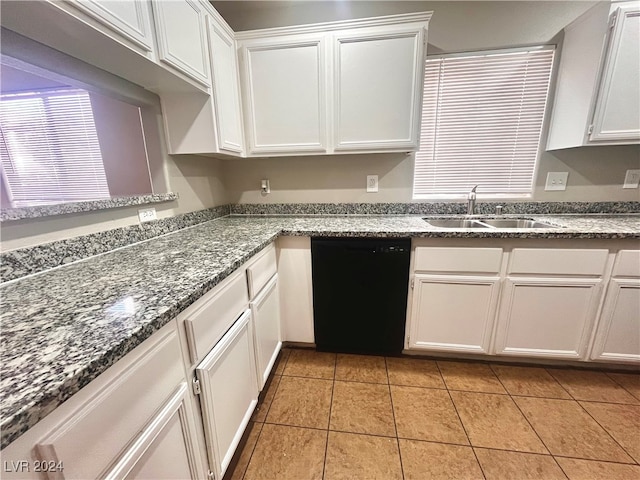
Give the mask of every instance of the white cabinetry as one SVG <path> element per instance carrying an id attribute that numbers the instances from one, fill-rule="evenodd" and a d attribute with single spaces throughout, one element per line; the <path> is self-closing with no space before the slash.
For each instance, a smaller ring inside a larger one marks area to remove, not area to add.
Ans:
<path id="1" fill-rule="evenodd" d="M 191 405 L 186 399 L 186 380 L 175 320 L 165 326 L 2 451 L 4 461 L 37 460 L 63 464 L 63 472 L 52 472 L 49 478 L 83 479 L 100 478 L 165 478 L 196 479 L 205 477 L 204 459 Z M 42 478 L 31 469 L 27 471 L 3 471 L 3 478 Z M 64 475 L 56 478 L 55 473 Z"/>
<path id="2" fill-rule="evenodd" d="M 205 22 L 207 27 L 209 56 L 206 61 L 210 65 L 212 82 L 211 93 L 173 91 L 164 93 L 161 97 L 162 109 L 169 154 L 218 154 L 230 156 L 244 156 L 244 138 L 236 48 L 236 44 L 233 31 L 219 14 L 208 4 L 202 4 L 205 14 Z"/>
<path id="3" fill-rule="evenodd" d="M 247 309 L 231 328 L 197 367 L 196 372 L 201 388 L 201 404 L 207 448 L 210 456 L 210 464 L 215 466 L 215 478 L 222 478 L 229 464 L 257 402 L 258 392 L 254 354 L 253 333 L 251 329 L 251 312 Z"/>
<path id="4" fill-rule="evenodd" d="M 150 7 L 150 3 L 144 0 L 132 0 L 127 2 L 88 0 L 80 0 L 68 3 L 84 11 L 116 35 L 118 40 L 126 44 L 132 44 L 131 46 L 145 56 L 154 51 Z"/>
<path id="5" fill-rule="evenodd" d="M 598 327 L 595 336 L 591 359 L 605 361 L 640 362 L 640 250 L 624 250 L 619 252 L 617 258 L 608 287 Z"/>
<path id="6" fill-rule="evenodd" d="M 498 297 L 500 281 L 499 275 L 502 258 L 502 248 L 459 248 L 417 247 L 414 253 L 414 271 L 417 272 L 412 280 L 412 294 L 408 348 L 413 349 L 470 353 L 488 353 Z"/>
<path id="7" fill-rule="evenodd" d="M 248 147 L 251 154 L 302 152 L 324 153 L 327 147 L 326 118 L 326 82 L 327 78 L 326 37 L 321 34 L 287 36 L 283 38 L 261 38 L 242 42 L 243 80 Z"/>
<path id="8" fill-rule="evenodd" d="M 277 239 L 278 254 L 277 259 L 278 263 L 282 334 L 283 340 L 291 342 L 314 343 L 314 329 L 312 275 L 311 241 L 310 237 L 284 236 Z"/>
<path id="9" fill-rule="evenodd" d="M 243 64 L 241 72 L 249 155 L 279 154 L 284 155 L 323 153 L 399 151 L 415 150 L 418 145 L 426 33 L 430 12 L 313 25 L 241 32 L 237 34 Z"/>
<path id="10" fill-rule="evenodd" d="M 495 353 L 505 355 L 574 359 L 583 359 L 600 300 L 601 282 L 608 256 L 608 250 L 550 249 L 515 248 L 511 254 L 509 268 L 500 307 L 496 332 Z"/>
<path id="11" fill-rule="evenodd" d="M 425 37 L 425 29 L 414 26 L 387 27 L 382 32 L 378 27 L 353 33 L 339 31 L 334 34 L 334 120 L 334 150 L 375 150 L 398 149 L 416 150 L 418 145 L 424 65 L 423 44 Z"/>
<path id="12" fill-rule="evenodd" d="M 249 293 L 251 299 L 250 306 L 252 312 L 254 324 L 256 365 L 257 371 L 258 384 L 260 391 L 264 387 L 282 345 L 282 340 L 280 320 L 280 305 L 277 270 L 276 249 L 271 244 L 253 258 L 246 270 Z"/>
<path id="13" fill-rule="evenodd" d="M 565 29 L 547 146 L 547 150 L 570 148 L 585 145 L 604 145 L 640 143 L 640 61 L 640 2 L 635 0 L 623 2 L 600 2 Z"/>
<path id="14" fill-rule="evenodd" d="M 172 0 L 168 1 L 152 2 L 158 43 L 158 56 L 160 61 L 174 69 L 205 85 L 209 85 L 209 66 L 204 17 L 204 11 L 197 0 Z"/>

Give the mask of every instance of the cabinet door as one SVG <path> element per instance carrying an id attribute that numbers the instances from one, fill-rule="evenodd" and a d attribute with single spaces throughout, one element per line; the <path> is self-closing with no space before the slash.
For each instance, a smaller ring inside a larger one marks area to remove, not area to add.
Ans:
<path id="1" fill-rule="evenodd" d="M 142 0 L 118 1 L 92 0 L 78 0 L 69 3 L 82 10 L 125 40 L 125 42 L 131 42 L 145 54 L 153 50 L 153 42 L 151 20 L 148 1 Z"/>
<path id="2" fill-rule="evenodd" d="M 597 97 L 590 141 L 613 140 L 611 141 L 628 140 L 636 142 L 640 141 L 640 77 L 640 2 L 629 2 L 632 4 L 619 7 L 615 13 L 615 25 L 610 33 L 606 50 L 604 64 Z"/>
<path id="3" fill-rule="evenodd" d="M 640 362 L 640 279 L 611 279 L 603 308 L 599 327 L 596 333 L 594 347 L 591 358 L 595 360 L 634 362 Z"/>
<path id="4" fill-rule="evenodd" d="M 251 327 L 251 312 L 247 310 L 196 368 L 196 374 L 201 386 L 201 403 L 207 447 L 211 469 L 215 473 L 217 478 L 222 478 L 254 410 L 258 396 L 254 350 L 253 333 Z"/>
<path id="5" fill-rule="evenodd" d="M 492 276 L 425 275 L 417 274 L 414 279 L 409 348 L 416 349 L 470 353 L 488 353 L 499 289 L 499 277 Z"/>
<path id="6" fill-rule="evenodd" d="M 280 316 L 278 284 L 278 277 L 276 273 L 262 291 L 250 305 L 254 322 L 256 361 L 258 382 L 260 390 L 263 388 L 279 352 L 281 347 L 281 339 Z"/>
<path id="7" fill-rule="evenodd" d="M 334 48 L 335 55 L 334 94 L 334 139 L 336 151 L 359 150 L 378 150 L 417 149 L 418 145 L 424 68 L 424 29 L 413 27 L 413 29 L 385 29 L 384 33 L 336 34 Z"/>
<path id="8" fill-rule="evenodd" d="M 160 61 L 202 84 L 206 85 L 210 83 L 209 79 L 208 56 L 206 42 L 205 25 L 203 11 L 195 0 L 172 0 L 170 1 L 156 1 L 152 2 L 156 25 L 156 31 L 158 42 L 158 55 Z"/>
<path id="9" fill-rule="evenodd" d="M 255 154 L 261 153 L 314 152 L 322 153 L 326 151 L 326 63 L 325 42 L 322 35 L 301 35 L 284 40 L 264 40 L 245 45 L 243 49 L 243 76 L 244 100 L 247 123 L 247 137 L 250 153 Z"/>
<path id="10" fill-rule="evenodd" d="M 218 146 L 221 151 L 240 155 L 243 149 L 243 137 L 239 88 L 239 82 L 235 40 L 216 20 L 208 16 L 209 47 L 211 60 L 213 91 L 215 100 L 216 123 L 218 138 Z"/>
<path id="11" fill-rule="evenodd" d="M 180 480 L 205 478 L 202 466 L 198 460 L 198 446 L 195 435 L 194 418 L 186 383 L 183 383 L 172 397 L 121 457 L 119 461 L 104 475 L 105 479 L 169 479 Z"/>
<path id="12" fill-rule="evenodd" d="M 557 358 L 582 359 L 584 355 L 600 298 L 601 279 L 544 278 L 521 278 L 507 277 L 499 311 L 496 335 L 495 353 L 505 355 Z"/>

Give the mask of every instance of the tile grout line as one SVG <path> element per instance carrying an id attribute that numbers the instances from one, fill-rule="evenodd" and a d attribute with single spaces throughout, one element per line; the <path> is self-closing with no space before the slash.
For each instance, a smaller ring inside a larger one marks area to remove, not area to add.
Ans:
<path id="1" fill-rule="evenodd" d="M 615 380 L 609 373 L 610 372 L 603 372 L 608 378 L 626 391 L 634 398 L 640 402 L 640 398 L 636 397 L 632 392 L 618 381 Z M 627 374 L 630 375 L 635 375 L 640 377 L 640 375 L 632 373 Z"/>
<path id="2" fill-rule="evenodd" d="M 484 479 L 486 480 L 486 475 L 482 466 L 478 458 L 466 428 L 464 424 L 453 399 L 445 378 L 442 374 L 438 361 L 434 361 L 439 374 L 444 384 L 451 403 L 453 406 L 459 421 L 461 425 L 466 436 L 474 456 L 482 474 Z"/>
<path id="3" fill-rule="evenodd" d="M 395 415 L 392 392 L 391 391 L 391 385 L 390 381 L 388 367 L 387 358 L 385 355 L 384 359 L 385 367 L 385 372 L 387 379 L 387 386 L 389 394 L 391 408 L 391 412 L 394 426 L 395 436 L 399 457 L 401 473 L 402 479 L 405 480 L 404 467 L 403 468 L 402 454 L 400 446 L 399 437 Z"/>
<path id="4" fill-rule="evenodd" d="M 528 418 L 522 410 L 500 378 L 500 377 L 490 365 L 490 369 L 499 382 L 508 394 L 512 402 L 516 407 L 520 413 L 542 444 L 549 454 L 555 463 L 560 469 L 567 478 L 569 477 L 564 471 L 558 462 L 553 455 L 549 448 L 535 428 Z"/>
<path id="5" fill-rule="evenodd" d="M 615 444 L 619 446 L 626 455 L 633 461 L 635 465 L 638 465 L 638 461 L 627 451 L 625 447 L 621 445 L 615 437 L 603 426 L 598 421 L 580 402 L 581 401 L 576 400 L 576 402 L 585 413 L 591 418 L 592 418 L 595 423 L 613 440 Z"/>
<path id="6" fill-rule="evenodd" d="M 263 432 L 264 424 L 264 422 L 260 428 L 260 431 L 252 448 L 251 447 L 251 452 L 249 456 L 249 458 L 240 478 L 244 480 L 245 477 L 252 459 L 254 453 L 261 436 Z M 255 424 L 258 422 L 252 422 Z M 234 476 L 232 474 L 230 478 Z"/>
<path id="7" fill-rule="evenodd" d="M 331 421 L 331 416 L 333 408 L 333 403 L 335 387 L 336 378 L 337 358 L 337 354 L 334 353 L 332 386 L 330 404 L 329 415 L 327 424 L 325 448 L 323 464 L 322 473 L 322 479 L 325 480 L 328 449 L 329 440 L 329 436 Z"/>

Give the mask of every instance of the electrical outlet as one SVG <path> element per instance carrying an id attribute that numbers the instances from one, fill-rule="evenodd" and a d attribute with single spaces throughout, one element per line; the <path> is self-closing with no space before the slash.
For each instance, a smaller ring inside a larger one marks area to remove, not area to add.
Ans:
<path id="1" fill-rule="evenodd" d="M 640 169 L 628 169 L 626 173 L 623 186 L 623 189 L 629 189 L 638 188 L 640 184 Z"/>
<path id="2" fill-rule="evenodd" d="M 153 207 L 145 209 L 139 209 L 138 211 L 138 215 L 140 223 L 142 223 L 152 221 L 157 219 L 156 209 Z"/>
<path id="3" fill-rule="evenodd" d="M 378 175 L 367 175 L 367 184 L 366 191 L 369 192 L 378 192 Z"/>
<path id="4" fill-rule="evenodd" d="M 568 179 L 568 172 L 548 172 L 545 186 L 545 190 L 549 191 L 553 191 L 566 190 L 567 181 Z"/>

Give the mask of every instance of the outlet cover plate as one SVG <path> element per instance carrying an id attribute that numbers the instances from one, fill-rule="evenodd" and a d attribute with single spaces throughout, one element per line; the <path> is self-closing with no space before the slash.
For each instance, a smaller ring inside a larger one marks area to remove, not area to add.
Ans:
<path id="1" fill-rule="evenodd" d="M 367 175 L 367 186 L 366 191 L 369 192 L 378 192 L 378 175 Z"/>
<path id="2" fill-rule="evenodd" d="M 154 207 L 150 207 L 152 208 L 140 209 L 138 211 L 138 215 L 140 223 L 142 223 L 152 221 L 157 219 L 156 209 Z"/>
<path id="3" fill-rule="evenodd" d="M 640 184 L 640 169 L 628 169 L 626 173 L 623 186 L 623 189 L 631 189 L 638 188 Z"/>
<path id="4" fill-rule="evenodd" d="M 568 172 L 548 172 L 545 187 L 545 191 L 555 191 L 566 190 L 567 181 L 568 177 Z"/>

